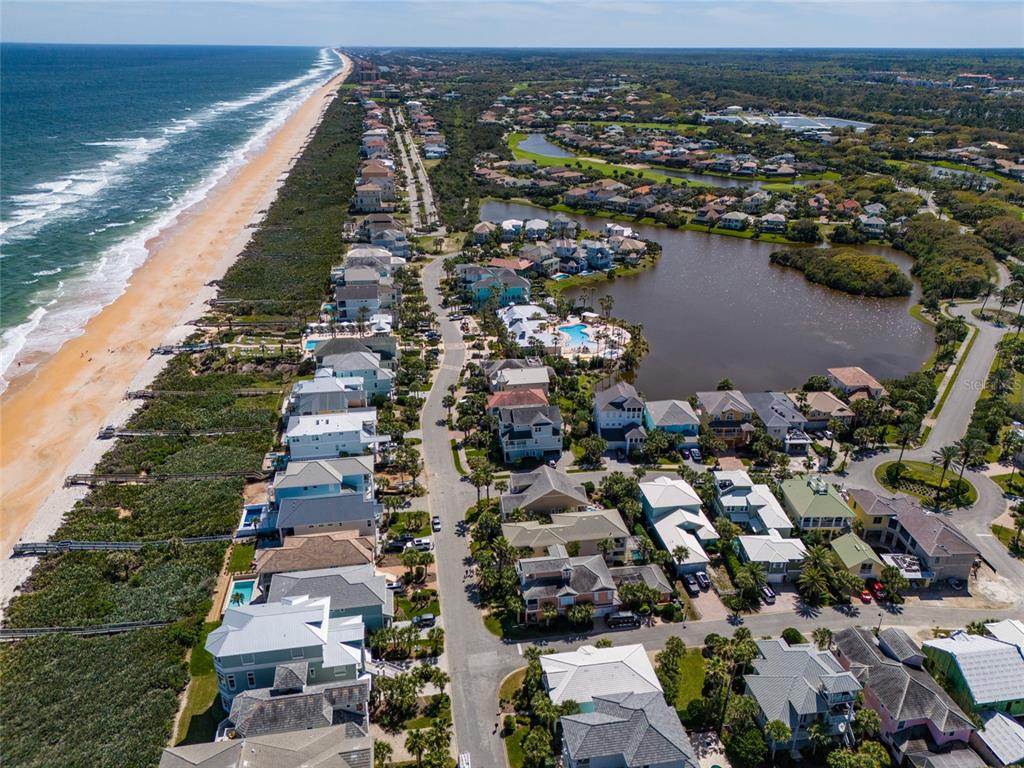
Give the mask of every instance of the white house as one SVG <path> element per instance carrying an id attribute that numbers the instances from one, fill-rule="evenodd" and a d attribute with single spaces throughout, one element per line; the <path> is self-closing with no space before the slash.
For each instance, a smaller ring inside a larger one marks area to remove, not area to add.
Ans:
<path id="1" fill-rule="evenodd" d="M 767 484 L 755 484 L 745 470 L 714 471 L 716 499 L 716 506 L 720 514 L 729 518 L 732 522 L 748 527 L 756 534 L 763 534 L 772 529 L 777 530 L 782 536 L 789 536 L 792 531 L 792 524 L 780 503 L 771 491 Z"/>
<path id="2" fill-rule="evenodd" d="M 681 560 L 676 560 L 677 572 L 689 572 L 703 570 L 710 561 L 702 545 L 720 538 L 701 508 L 701 499 L 685 480 L 662 476 L 640 484 L 643 508 L 664 548 L 670 553 L 674 553 L 679 546 L 685 548 L 687 556 Z"/>
<path id="3" fill-rule="evenodd" d="M 639 693 L 656 692 L 661 693 L 662 689 L 644 646 L 639 644 L 599 648 L 587 645 L 573 651 L 540 656 L 544 687 L 555 706 L 569 699 L 578 703 L 583 711 L 587 711 L 593 697 L 622 692 Z"/>
<path id="4" fill-rule="evenodd" d="M 377 413 L 375 408 L 365 408 L 338 413 L 311 415 L 297 415 L 290 418 L 284 436 L 284 442 L 287 446 L 292 460 L 299 461 L 347 456 L 357 456 L 375 452 L 376 446 L 388 440 L 388 436 L 376 434 Z"/>
<path id="5" fill-rule="evenodd" d="M 740 536 L 736 538 L 734 546 L 741 561 L 758 563 L 763 567 L 769 581 L 775 583 L 785 582 L 787 576 L 793 574 L 807 553 L 806 547 L 800 539 L 782 537 L 778 531 L 771 529 L 767 534 L 761 535 Z"/>

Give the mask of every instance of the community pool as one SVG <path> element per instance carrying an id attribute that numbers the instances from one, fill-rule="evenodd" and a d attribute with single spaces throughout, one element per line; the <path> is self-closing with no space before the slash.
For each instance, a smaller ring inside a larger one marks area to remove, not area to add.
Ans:
<path id="1" fill-rule="evenodd" d="M 320 340 L 313 340 L 311 339 L 306 341 L 304 346 L 306 350 L 310 351 L 315 350 Z"/>
<path id="2" fill-rule="evenodd" d="M 228 605 L 247 605 L 252 601 L 255 584 L 255 580 L 251 580 L 234 581 L 228 594 Z M 243 597 L 240 602 L 234 602 L 234 595 L 239 594 Z"/>
<path id="3" fill-rule="evenodd" d="M 592 342 L 588 332 L 589 328 L 586 324 L 580 323 L 564 326 L 558 328 L 569 337 L 568 347 L 573 348 L 590 348 Z"/>

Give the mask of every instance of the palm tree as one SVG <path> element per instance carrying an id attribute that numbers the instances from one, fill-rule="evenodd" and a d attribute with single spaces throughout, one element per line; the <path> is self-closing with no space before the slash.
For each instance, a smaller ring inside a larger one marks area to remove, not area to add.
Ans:
<path id="1" fill-rule="evenodd" d="M 820 721 L 816 721 L 809 726 L 807 730 L 808 737 L 812 744 L 813 752 L 815 755 L 821 749 L 825 749 L 829 747 L 833 740 L 826 727 Z"/>
<path id="2" fill-rule="evenodd" d="M 832 631 L 826 627 L 818 627 L 812 632 L 812 637 L 818 648 L 823 650 L 829 647 L 831 643 L 833 635 Z"/>
<path id="3" fill-rule="evenodd" d="M 931 461 L 932 465 L 941 466 L 942 470 L 939 483 L 939 493 L 937 493 L 936 501 L 937 501 L 944 483 L 945 476 L 949 468 L 957 460 L 958 452 L 956 446 L 943 446 L 936 450 L 933 454 Z"/>
<path id="4" fill-rule="evenodd" d="M 833 418 L 828 421 L 827 426 L 831 436 L 829 446 L 829 453 L 832 454 L 835 439 L 838 433 L 846 427 L 843 422 L 836 418 Z"/>
<path id="5" fill-rule="evenodd" d="M 374 768 L 387 768 L 393 753 L 393 748 L 390 743 L 380 740 L 374 740 L 373 755 L 374 753 Z"/>
<path id="6" fill-rule="evenodd" d="M 548 627 L 552 621 L 556 619 L 558 615 L 558 611 L 555 605 L 549 603 L 544 605 L 541 611 L 541 617 L 544 621 Z"/>
<path id="7" fill-rule="evenodd" d="M 909 443 L 917 434 L 917 428 L 911 424 L 905 423 L 901 423 L 897 430 L 897 439 L 900 446 L 900 451 L 897 465 L 901 465 L 905 449 Z"/>
<path id="8" fill-rule="evenodd" d="M 507 480 L 499 479 L 494 482 L 494 486 L 496 493 L 500 496 L 507 492 L 509 488 L 509 484 Z"/>
<path id="9" fill-rule="evenodd" d="M 983 302 L 980 311 L 981 320 L 985 318 L 985 309 L 988 299 L 997 291 L 997 286 L 991 281 L 987 281 L 981 290 L 981 294 L 983 298 Z"/>
<path id="10" fill-rule="evenodd" d="M 828 591 L 828 579 L 825 573 L 819 568 L 812 566 L 805 566 L 797 581 L 798 587 L 803 598 L 810 604 L 817 604 Z"/>
<path id="11" fill-rule="evenodd" d="M 230 600 L 231 604 L 235 606 L 241 605 L 244 601 L 244 597 L 243 593 L 237 591 L 232 593 Z"/>
<path id="12" fill-rule="evenodd" d="M 414 729 L 409 731 L 405 741 L 405 747 L 407 752 L 415 757 L 417 766 L 421 766 L 424 752 L 429 748 L 428 735 L 425 729 Z"/>
<path id="13" fill-rule="evenodd" d="M 759 563 L 755 562 L 750 562 L 743 566 L 755 590 L 759 591 L 768 584 L 768 578 L 763 566 Z"/>
<path id="14" fill-rule="evenodd" d="M 680 544 L 673 548 L 672 552 L 672 556 L 676 563 L 681 565 L 683 563 L 690 557 L 690 550 L 684 545 Z"/>
<path id="15" fill-rule="evenodd" d="M 791 729 L 781 720 L 772 720 L 766 724 L 764 729 L 765 735 L 769 738 L 773 766 L 775 762 L 775 755 L 778 744 L 788 743 L 792 737 Z"/>
<path id="16" fill-rule="evenodd" d="M 982 456 L 984 451 L 984 446 L 980 441 L 970 438 L 965 437 L 956 443 L 957 455 L 957 463 L 959 471 L 957 490 L 957 501 L 959 505 L 960 496 L 962 489 L 962 481 L 965 470 Z M 941 486 L 938 491 L 941 493 Z"/>

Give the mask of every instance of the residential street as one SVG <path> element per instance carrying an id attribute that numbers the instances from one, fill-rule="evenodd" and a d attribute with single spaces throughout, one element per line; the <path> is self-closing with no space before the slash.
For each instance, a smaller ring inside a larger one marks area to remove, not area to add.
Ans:
<path id="1" fill-rule="evenodd" d="M 486 630 L 474 599 L 474 591 L 464 577 L 469 554 L 466 540 L 455 533 L 455 527 L 476 497 L 473 487 L 462 480 L 455 468 L 441 402 L 449 385 L 456 382 L 465 360 L 465 346 L 456 322 L 449 320 L 439 301 L 443 258 L 436 258 L 423 269 L 423 284 L 429 301 L 439 319 L 445 350 L 440 371 L 423 411 L 423 450 L 430 492 L 428 498 L 430 512 L 441 516 L 443 531 L 435 538 L 449 666 L 452 678 L 453 711 L 458 752 L 470 752 L 474 766 L 505 766 L 504 746 L 496 732 L 497 690 L 504 676 L 523 665 L 521 645 L 503 641 Z M 634 630 L 590 633 L 613 638 L 616 643 L 642 642 L 650 651 L 662 647 L 669 636 L 680 635 L 688 645 L 699 645 L 710 632 L 729 634 L 738 626 L 748 626 L 755 635 L 776 635 L 790 625 L 807 634 L 823 624 L 834 630 L 853 625 L 896 625 L 908 627 L 957 627 L 976 619 L 1020 617 L 1023 602 L 1001 610 L 962 608 L 937 600 L 911 599 L 906 606 L 883 608 L 875 605 L 816 609 L 799 614 L 783 612 L 721 620 L 668 624 Z M 1005 331 L 985 324 L 923 448 L 907 452 L 907 458 L 928 459 L 935 448 L 961 438 L 995 354 L 995 344 Z M 1012 558 L 987 529 L 993 519 L 1003 512 L 1005 501 L 997 486 L 978 472 L 968 474 L 980 493 L 978 503 L 969 510 L 949 511 L 952 520 L 970 536 L 999 575 L 1024 584 L 1024 566 Z M 835 478 L 847 486 L 880 489 L 871 472 L 879 463 L 896 458 L 894 452 L 882 452 L 852 464 L 846 476 Z M 563 652 L 594 640 L 586 634 L 540 641 L 543 646 Z M 968 304 L 955 310 L 971 321 Z M 599 474 L 577 475 L 579 479 L 599 480 Z"/>

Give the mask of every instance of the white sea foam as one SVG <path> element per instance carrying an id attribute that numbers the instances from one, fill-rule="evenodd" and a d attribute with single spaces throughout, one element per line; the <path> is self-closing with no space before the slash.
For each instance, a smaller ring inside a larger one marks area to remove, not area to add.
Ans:
<path id="1" fill-rule="evenodd" d="M 112 184 L 122 179 L 128 170 L 143 163 L 153 154 L 166 146 L 168 142 L 165 138 L 140 138 L 118 139 L 84 143 L 90 146 L 112 147 L 118 150 L 114 155 L 90 168 L 71 172 L 58 179 L 39 183 L 32 187 L 36 191 L 10 196 L 9 217 L 0 221 L 0 244 L 32 236 L 47 224 L 79 212 L 82 204 L 88 202 Z"/>
<path id="2" fill-rule="evenodd" d="M 170 198 L 170 205 L 145 226 L 104 250 L 98 259 L 84 271 L 60 281 L 55 289 L 47 289 L 47 295 L 35 297 L 40 305 L 25 322 L 4 332 L 0 338 L 0 393 L 8 384 L 7 371 L 21 352 L 53 353 L 68 340 L 81 334 L 87 321 L 124 292 L 133 271 L 149 256 L 145 244 L 175 222 L 181 213 L 203 200 L 218 183 L 246 162 L 288 118 L 322 83 L 326 73 L 337 69 L 337 62 L 329 57 L 329 51 L 324 49 L 319 60 L 309 72 L 289 85 L 248 103 L 253 104 L 291 88 L 298 90 L 275 106 L 264 123 L 240 146 L 225 153 L 221 161 L 202 181 L 176 198 Z"/>
<path id="3" fill-rule="evenodd" d="M 63 268 L 59 267 L 55 267 L 57 268 L 46 270 L 42 270 L 32 273 L 34 277 L 39 277 L 52 275 L 61 273 Z"/>

